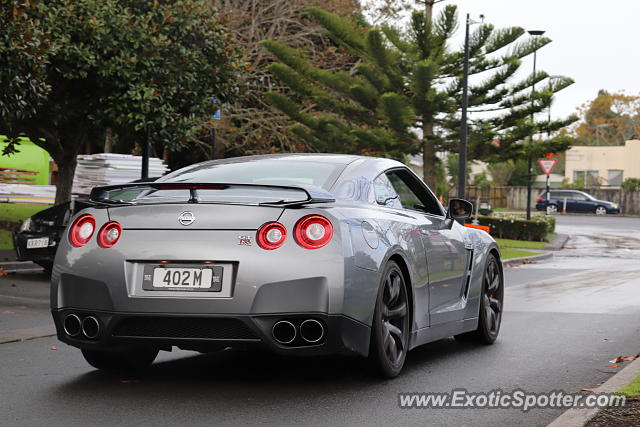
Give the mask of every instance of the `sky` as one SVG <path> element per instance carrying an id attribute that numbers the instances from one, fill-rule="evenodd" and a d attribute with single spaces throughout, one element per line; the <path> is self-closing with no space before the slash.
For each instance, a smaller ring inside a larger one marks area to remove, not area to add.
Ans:
<path id="1" fill-rule="evenodd" d="M 564 75 L 575 79 L 575 84 L 558 93 L 552 106 L 551 113 L 554 118 L 565 117 L 575 112 L 580 105 L 596 97 L 598 90 L 603 89 L 612 92 L 624 91 L 628 95 L 640 95 L 640 0 L 448 0 L 436 5 L 436 14 L 444 5 L 453 4 L 458 6 L 460 17 L 460 27 L 456 37 L 462 45 L 464 16 L 469 13 L 474 20 L 481 14 L 485 14 L 485 21 L 498 27 L 519 26 L 527 30 L 546 30 L 545 35 L 554 41 L 538 51 L 537 66 L 551 75 Z M 532 56 L 523 61 L 522 69 L 532 71 Z"/>

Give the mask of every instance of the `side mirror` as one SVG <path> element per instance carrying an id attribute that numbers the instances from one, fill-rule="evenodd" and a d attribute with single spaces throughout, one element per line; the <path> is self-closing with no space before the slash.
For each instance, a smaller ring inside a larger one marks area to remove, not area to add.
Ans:
<path id="1" fill-rule="evenodd" d="M 451 198 L 449 202 L 446 218 L 455 220 L 464 225 L 465 220 L 471 216 L 473 212 L 473 205 L 468 201 L 463 199 Z"/>

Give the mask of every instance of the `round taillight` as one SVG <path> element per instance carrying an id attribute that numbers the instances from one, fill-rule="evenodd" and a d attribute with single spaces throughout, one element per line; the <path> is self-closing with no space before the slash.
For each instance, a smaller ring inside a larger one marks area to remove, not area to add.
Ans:
<path id="1" fill-rule="evenodd" d="M 70 227 L 68 236 L 71 244 L 76 247 L 81 247 L 87 244 L 93 235 L 95 230 L 96 222 L 94 217 L 88 213 L 77 218 Z"/>
<path id="2" fill-rule="evenodd" d="M 286 228 L 281 224 L 277 222 L 269 222 L 260 227 L 257 233 L 257 242 L 260 247 L 267 250 L 273 250 L 278 248 L 284 244 L 287 235 Z"/>
<path id="3" fill-rule="evenodd" d="M 115 222 L 108 222 L 102 226 L 98 234 L 98 238 L 97 238 L 99 246 L 105 248 L 109 248 L 116 244 L 120 237 L 122 233 L 122 228 L 119 223 Z"/>
<path id="4" fill-rule="evenodd" d="M 299 220 L 295 227 L 295 239 L 300 246 L 307 249 L 317 249 L 326 245 L 331 239 L 333 235 L 333 227 L 330 221 L 325 217 L 318 215 L 308 215 Z"/>

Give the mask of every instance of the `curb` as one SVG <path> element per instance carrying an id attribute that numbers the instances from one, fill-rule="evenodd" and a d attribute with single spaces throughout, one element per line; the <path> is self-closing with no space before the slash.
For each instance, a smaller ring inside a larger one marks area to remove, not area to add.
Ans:
<path id="1" fill-rule="evenodd" d="M 548 253 L 543 253 L 539 255 L 530 256 L 515 258 L 510 259 L 502 261 L 503 268 L 512 265 L 517 265 L 524 264 L 528 261 L 536 261 L 548 259 L 553 257 L 555 255 L 551 252 L 546 252 Z"/>
<path id="2" fill-rule="evenodd" d="M 624 386 L 632 382 L 636 377 L 640 375 L 640 358 L 635 360 L 596 389 L 593 393 L 614 393 Z M 582 427 L 593 417 L 599 412 L 600 408 L 581 409 L 573 408 L 566 411 L 548 425 L 547 427 Z"/>
<path id="3" fill-rule="evenodd" d="M 47 325 L 43 326 L 35 327 L 23 329 L 18 329 L 0 334 L 0 344 L 4 344 L 9 343 L 34 339 L 39 338 L 55 336 L 56 332 L 54 325 Z"/>
<path id="4" fill-rule="evenodd" d="M 554 240 L 547 245 L 542 249 L 546 250 L 550 250 L 555 251 L 563 249 L 570 237 L 569 235 L 563 234 L 557 234 Z"/>

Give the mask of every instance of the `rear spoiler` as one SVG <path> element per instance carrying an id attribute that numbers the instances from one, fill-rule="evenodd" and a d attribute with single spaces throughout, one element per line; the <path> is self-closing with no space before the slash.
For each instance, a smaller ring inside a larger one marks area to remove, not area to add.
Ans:
<path id="1" fill-rule="evenodd" d="M 187 203 L 200 203 L 200 199 L 198 194 L 198 190 L 223 190 L 234 187 L 253 188 L 266 188 L 303 191 L 308 198 L 302 200 L 288 201 L 283 200 L 271 202 L 257 203 L 261 206 L 286 207 L 298 207 L 309 204 L 328 203 L 335 202 L 334 196 L 330 193 L 320 188 L 311 186 L 291 186 L 236 183 L 196 183 L 174 182 L 142 182 L 140 183 L 131 183 L 118 185 L 102 186 L 93 188 L 90 194 L 90 201 L 100 204 L 117 205 L 132 205 L 136 203 L 109 199 L 109 192 L 116 190 L 138 189 L 145 190 L 190 190 L 190 197 Z"/>

